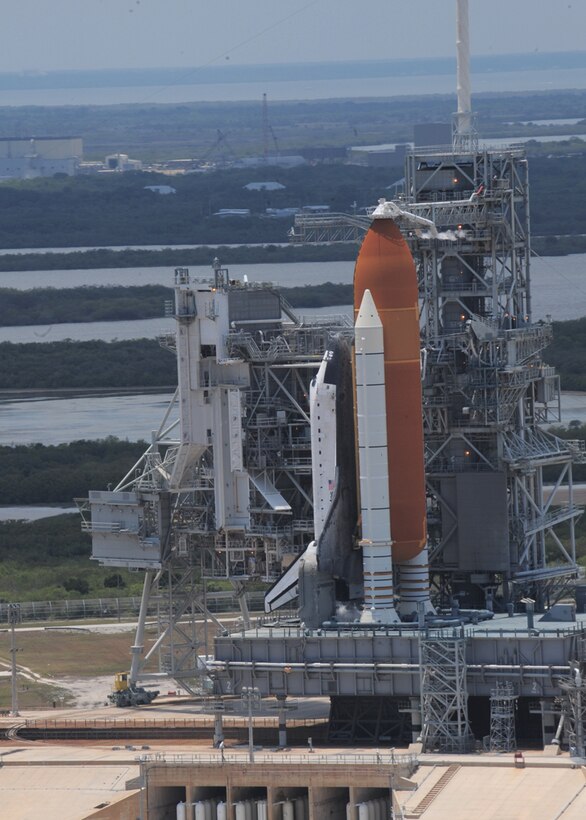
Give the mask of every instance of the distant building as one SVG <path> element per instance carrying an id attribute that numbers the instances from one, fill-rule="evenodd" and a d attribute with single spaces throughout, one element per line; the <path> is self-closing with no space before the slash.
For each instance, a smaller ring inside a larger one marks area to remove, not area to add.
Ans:
<path id="1" fill-rule="evenodd" d="M 81 174 L 99 174 L 118 173 L 130 171 L 139 171 L 143 169 L 142 162 L 136 159 L 131 159 L 127 154 L 121 153 L 115 153 L 105 157 L 104 161 L 91 161 L 79 163 L 77 172 Z"/>
<path id="2" fill-rule="evenodd" d="M 306 205 L 301 208 L 303 213 L 313 214 L 326 213 L 330 211 L 330 205 L 316 204 L 314 205 Z"/>
<path id="3" fill-rule="evenodd" d="M 396 144 L 387 144 L 352 147 L 348 149 L 348 162 L 352 164 L 379 167 L 403 166 L 406 152 L 410 144 L 398 143 Z"/>
<path id="4" fill-rule="evenodd" d="M 235 168 L 255 168 L 265 166 L 274 166 L 278 167 L 289 168 L 306 165 L 307 161 L 300 155 L 276 156 L 270 156 L 244 157 L 235 161 L 232 166 Z"/>
<path id="5" fill-rule="evenodd" d="M 176 189 L 169 185 L 152 185 L 150 186 L 144 186 L 145 190 L 149 190 L 160 195 L 167 195 L 176 193 Z"/>
<path id="6" fill-rule="evenodd" d="M 268 218 L 278 219 L 283 218 L 290 218 L 295 216 L 295 214 L 299 213 L 300 209 L 296 207 L 286 207 L 282 208 L 265 208 L 265 216 Z"/>
<path id="7" fill-rule="evenodd" d="M 117 153 L 106 156 L 105 161 L 105 170 L 123 172 L 135 170 L 142 170 L 142 161 L 135 159 L 131 159 L 127 154 L 121 153 Z"/>
<path id="8" fill-rule="evenodd" d="M 40 137 L 38 138 L 6 138 L 0 139 L 0 179 L 26 179 L 52 176 L 57 173 L 62 173 L 70 176 L 74 175 L 83 156 L 83 143 L 81 137 Z"/>
<path id="9" fill-rule="evenodd" d="M 231 209 L 220 209 L 212 215 L 222 218 L 233 217 L 239 217 L 241 218 L 250 217 L 251 213 L 250 209 Z"/>
<path id="10" fill-rule="evenodd" d="M 267 181 L 265 182 L 251 182 L 244 186 L 243 185 L 244 189 L 251 191 L 268 191 L 283 190 L 286 186 L 282 185 L 282 184 L 275 181 Z"/>
<path id="11" fill-rule="evenodd" d="M 78 164 L 76 171 L 76 174 L 81 175 L 94 175 L 103 172 L 105 167 L 103 161 L 83 161 Z"/>
<path id="12" fill-rule="evenodd" d="M 345 146 L 314 146 L 306 147 L 301 150 L 301 155 L 309 162 L 341 162 L 345 160 L 347 155 L 347 150 Z"/>

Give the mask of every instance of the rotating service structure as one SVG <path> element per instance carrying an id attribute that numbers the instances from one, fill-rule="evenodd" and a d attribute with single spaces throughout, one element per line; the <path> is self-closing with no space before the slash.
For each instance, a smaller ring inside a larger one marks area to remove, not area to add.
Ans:
<path id="1" fill-rule="evenodd" d="M 202 652 L 195 624 L 196 615 L 206 611 L 205 583 L 210 580 L 231 581 L 245 624 L 248 620 L 245 585 L 249 581 L 273 582 L 310 542 L 314 527 L 309 399 L 310 384 L 333 334 L 351 337 L 351 322 L 344 315 L 301 321 L 277 291 L 268 286 L 232 279 L 216 259 L 211 283 L 192 281 L 186 268 L 175 271 L 175 303 L 170 309 L 176 320 L 176 332 L 161 338 L 161 343 L 170 350 L 170 368 L 178 367 L 178 389 L 144 456 L 113 491 L 91 491 L 81 506 L 84 529 L 92 534 L 92 558 L 105 565 L 146 571 L 141 611 L 133 651 L 131 681 L 169 674 L 189 689 L 197 688 L 202 669 L 198 656 Z M 158 614 L 160 634 L 153 647 L 144 650 L 144 626 L 147 613 Z"/>

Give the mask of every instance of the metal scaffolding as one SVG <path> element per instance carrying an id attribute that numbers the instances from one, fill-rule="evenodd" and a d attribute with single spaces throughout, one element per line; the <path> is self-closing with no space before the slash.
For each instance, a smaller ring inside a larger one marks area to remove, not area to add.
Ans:
<path id="1" fill-rule="evenodd" d="M 178 332 L 165 336 L 160 342 L 177 356 L 179 387 L 147 451 L 113 491 L 92 491 L 81 507 L 84 529 L 93 535 L 93 557 L 106 565 L 147 569 L 130 679 L 170 675 L 189 691 L 199 689 L 201 637 L 196 628 L 196 617 L 207 614 L 200 581 L 224 579 L 232 583 L 235 597 L 240 603 L 243 625 L 249 625 L 245 585 L 251 581 L 274 582 L 293 558 L 305 549 L 313 535 L 313 505 L 311 481 L 311 440 L 309 424 L 309 386 L 333 334 L 352 334 L 352 324 L 345 315 L 299 320 L 284 299 L 268 285 L 258 287 L 230 279 L 227 270 L 215 263 L 213 287 L 192 283 L 187 269 L 177 269 L 175 311 Z M 144 649 L 144 623 L 149 604 L 164 599 L 157 640 L 147 653 Z"/>
<path id="2" fill-rule="evenodd" d="M 491 690 L 490 703 L 490 725 L 489 748 L 490 752 L 510 752 L 516 749 L 515 715 L 517 698 L 512 683 L 508 682 L 497 682 L 495 689 Z"/>
<path id="3" fill-rule="evenodd" d="M 430 556 L 435 590 L 444 606 L 456 595 L 468 606 L 484 607 L 502 589 L 501 608 L 528 595 L 535 599 L 539 610 L 556 597 L 577 571 L 575 548 L 575 522 L 582 512 L 573 499 L 572 463 L 585 461 L 583 443 L 557 439 L 542 426 L 561 421 L 559 376 L 542 359 L 552 336 L 551 324 L 531 321 L 529 183 L 526 156 L 521 148 L 479 149 L 476 141 L 455 141 L 454 147 L 414 149 L 406 158 L 405 190 L 395 201 L 402 212 L 430 221 L 438 232 L 414 228 L 406 217 L 402 226 L 418 269 L 422 348 L 423 406 L 429 505 Z M 366 231 L 369 219 L 350 215 L 329 214 L 312 216 L 298 215 L 295 230 L 296 241 L 332 241 L 348 224 Z M 563 508 L 553 503 L 560 485 L 568 484 L 569 501 Z M 544 488 L 543 471 L 554 472 L 552 488 Z"/>
<path id="4" fill-rule="evenodd" d="M 570 662 L 570 675 L 561 679 L 560 684 L 563 693 L 562 704 L 562 717 L 571 756 L 586 759 L 586 639 L 578 636 L 576 648 L 576 659 Z"/>
<path id="5" fill-rule="evenodd" d="M 445 637 L 440 633 L 436 636 L 420 636 L 420 680 L 422 723 L 422 747 L 424 752 L 464 753 L 469 751 L 474 741 L 468 721 L 468 701 L 466 675 L 465 639 L 461 637 Z"/>
<path id="6" fill-rule="evenodd" d="M 434 223 L 439 236 L 423 231 L 409 231 L 408 238 L 417 266 L 420 286 L 423 359 L 423 391 L 427 478 L 430 495 L 431 558 L 437 586 L 444 604 L 457 594 L 471 606 L 483 606 L 497 587 L 503 590 L 502 606 L 529 593 L 543 606 L 576 572 L 574 523 L 581 513 L 572 498 L 572 461 L 576 459 L 576 449 L 543 430 L 540 425 L 559 421 L 559 380 L 553 369 L 544 364 L 543 353 L 551 338 L 550 324 L 532 324 L 530 283 L 529 188 L 526 159 L 521 149 L 456 151 L 443 149 L 415 149 L 407 158 L 406 189 L 399 206 Z M 563 482 L 569 485 L 570 501 L 565 508 L 553 507 L 554 491 L 544 491 L 543 470 L 548 466 L 556 471 L 555 489 Z M 482 498 L 482 508 L 475 504 L 474 498 Z"/>
<path id="7" fill-rule="evenodd" d="M 370 217 L 341 213 L 305 214 L 300 213 L 295 216 L 294 226 L 289 235 L 290 242 L 302 244 L 326 242 L 360 242 L 364 234 L 370 225 Z"/>

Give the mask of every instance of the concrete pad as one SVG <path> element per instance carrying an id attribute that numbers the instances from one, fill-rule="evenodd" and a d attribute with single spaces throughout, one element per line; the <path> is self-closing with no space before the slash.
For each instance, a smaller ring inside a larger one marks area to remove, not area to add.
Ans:
<path id="1" fill-rule="evenodd" d="M 421 816 L 425 820 L 481 820 L 550 820 L 557 817 L 575 820 L 586 817 L 586 785 L 581 768 L 548 767 L 547 772 L 536 766 L 520 769 L 498 766 L 468 766 L 464 765 L 433 799 Z M 431 789 L 428 787 L 411 795 L 407 805 L 412 812 Z M 432 780 L 436 783 L 439 778 L 434 776 Z M 422 784 L 429 784 L 430 779 Z"/>
<path id="2" fill-rule="evenodd" d="M 78 820 L 95 812 L 100 806 L 118 801 L 122 795 L 126 796 L 125 783 L 138 775 L 138 767 L 126 765 L 118 766 L 62 767 L 58 766 L 13 765 L 0 767 L 0 801 L 2 816 L 14 820 L 35 820 L 40 817 L 46 820 Z"/>

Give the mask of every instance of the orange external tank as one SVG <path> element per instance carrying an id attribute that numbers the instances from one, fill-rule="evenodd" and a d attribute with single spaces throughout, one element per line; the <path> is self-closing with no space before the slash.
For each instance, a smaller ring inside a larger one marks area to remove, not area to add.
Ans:
<path id="1" fill-rule="evenodd" d="M 424 457 L 417 274 L 411 253 L 399 229 L 392 218 L 374 220 L 364 239 L 357 258 L 354 275 L 354 312 L 356 317 L 365 289 L 370 290 L 383 325 L 389 485 L 393 560 L 401 563 L 418 555 L 427 544 Z"/>

